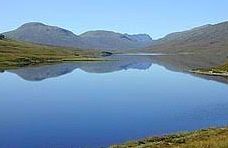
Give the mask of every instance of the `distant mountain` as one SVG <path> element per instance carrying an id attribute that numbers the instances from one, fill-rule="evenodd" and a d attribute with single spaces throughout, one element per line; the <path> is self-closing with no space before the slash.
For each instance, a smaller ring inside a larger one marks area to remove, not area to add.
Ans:
<path id="1" fill-rule="evenodd" d="M 58 46 L 71 47 L 86 49 L 94 49 L 117 50 L 126 50 L 131 49 L 144 48 L 147 46 L 149 46 L 152 41 L 151 37 L 148 35 L 144 34 L 132 35 L 117 33 L 109 31 L 91 31 L 84 33 L 80 35 L 79 36 L 68 30 L 53 26 L 49 26 L 41 23 L 31 22 L 33 23 L 28 23 L 23 25 L 17 29 L 9 32 L 3 33 L 5 35 L 9 38 L 10 38 L 23 41 L 27 41 L 35 43 L 50 45 Z"/>
<path id="2" fill-rule="evenodd" d="M 211 25 L 207 25 L 199 27 L 186 31 L 174 33 L 168 35 L 163 38 L 153 42 L 153 43 L 154 44 L 147 48 L 147 50 L 155 52 L 193 52 L 218 53 L 228 53 L 228 22 L 218 23 L 220 24 Z"/>
<path id="3" fill-rule="evenodd" d="M 27 41 L 35 43 L 51 45 L 57 46 L 72 47 L 84 49 L 90 49 L 113 50 L 130 50 L 135 49 L 152 52 L 157 52 L 174 53 L 181 52 L 194 53 L 199 52 L 225 55 L 228 56 L 228 22 L 225 22 L 213 25 L 207 25 L 191 29 L 186 31 L 180 32 L 172 33 L 158 40 L 152 40 L 150 36 L 146 34 L 139 34 L 133 35 L 117 33 L 116 32 L 99 30 L 95 31 L 89 31 L 80 35 L 77 35 L 70 31 L 58 27 L 45 25 L 45 24 L 33 22 L 25 24 L 13 31 L 3 33 L 6 37 L 18 40 Z"/>
<path id="4" fill-rule="evenodd" d="M 41 23 L 37 23 L 33 22 L 35 23 L 28 23 L 23 25 L 17 29 L 16 30 L 4 33 L 3 34 L 9 38 L 10 38 L 22 41 L 27 41 L 29 42 L 42 44 L 59 46 L 74 47 L 80 46 L 83 44 L 79 37 L 72 32 L 69 31 L 58 27 L 52 26 L 48 26 Z"/>
<path id="5" fill-rule="evenodd" d="M 101 31 L 91 31 L 84 33 L 80 35 L 81 38 L 87 46 L 86 48 L 106 49 L 131 49 L 142 48 L 147 46 L 150 45 L 150 44 L 152 40 L 149 35 L 142 34 L 134 35 L 122 34 L 109 31 L 105 31 L 99 30 Z"/>

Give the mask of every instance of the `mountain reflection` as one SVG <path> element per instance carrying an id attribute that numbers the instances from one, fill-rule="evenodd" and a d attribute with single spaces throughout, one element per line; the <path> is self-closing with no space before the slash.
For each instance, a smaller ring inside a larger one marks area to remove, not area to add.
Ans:
<path id="1" fill-rule="evenodd" d="M 58 77 L 70 73 L 76 69 L 79 69 L 86 72 L 91 73 L 109 73 L 117 71 L 133 69 L 143 70 L 148 69 L 152 66 L 152 62 L 163 66 L 168 70 L 180 72 L 185 73 L 189 73 L 188 70 L 200 67 L 208 67 L 216 65 L 216 61 L 208 63 L 207 60 L 201 60 L 202 58 L 201 56 L 197 57 L 198 56 L 185 56 L 181 55 L 181 56 L 176 55 L 168 56 L 169 55 L 163 56 L 152 56 L 150 55 L 146 56 L 134 55 L 136 56 L 130 55 L 113 55 L 115 56 L 108 57 L 108 61 L 86 62 L 63 63 L 54 65 L 47 65 L 36 67 L 29 67 L 13 70 L 9 70 L 7 71 L 16 74 L 25 80 L 32 81 L 39 81 L 51 78 Z M 194 76 L 209 80 L 215 81 L 228 84 L 228 77 L 219 77 L 213 76 L 201 75 L 191 74 Z"/>
<path id="2" fill-rule="evenodd" d="M 57 77 L 70 73 L 76 69 L 80 69 L 86 72 L 91 73 L 109 73 L 117 71 L 132 69 L 136 69 L 143 70 L 150 68 L 152 64 L 152 59 L 148 56 L 113 56 L 113 57 L 108 60 L 110 61 L 89 62 L 83 62 L 65 63 L 53 65 L 48 65 L 37 67 L 30 67 L 13 70 L 9 70 L 8 72 L 14 73 L 21 77 L 22 78 L 29 81 L 38 81 L 45 80 L 45 79 Z"/>

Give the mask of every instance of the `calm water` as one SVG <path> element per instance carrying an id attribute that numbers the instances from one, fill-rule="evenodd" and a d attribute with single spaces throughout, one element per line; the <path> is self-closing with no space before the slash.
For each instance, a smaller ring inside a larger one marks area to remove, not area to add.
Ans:
<path id="1" fill-rule="evenodd" d="M 57 147 L 94 148 L 122 142 L 147 136 L 163 134 L 186 130 L 191 130 L 215 126 L 228 125 L 228 85 L 217 82 L 199 78 L 188 74 L 174 72 L 167 70 L 161 66 L 152 63 L 150 58 L 144 57 L 138 59 L 133 58 L 120 61 L 91 63 L 72 63 L 8 71 L 0 74 L 0 148 L 6 148 L 10 147 L 15 148 Z"/>

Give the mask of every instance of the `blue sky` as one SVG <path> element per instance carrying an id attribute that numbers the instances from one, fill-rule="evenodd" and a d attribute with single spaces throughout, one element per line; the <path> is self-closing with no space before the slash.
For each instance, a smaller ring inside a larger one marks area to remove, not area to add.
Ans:
<path id="1" fill-rule="evenodd" d="M 1 2 L 0 25 L 0 32 L 2 32 L 14 29 L 24 23 L 33 21 L 46 23 L 46 24 L 58 26 L 68 29 L 78 34 L 90 30 L 110 30 L 125 33 L 148 33 L 154 38 L 159 38 L 169 33 L 188 29 L 197 26 L 204 25 L 210 23 L 217 23 L 225 21 L 228 21 L 228 1 L 226 0 L 213 1 L 205 0 L 137 0 L 66 0 L 62 1 L 54 0 L 39 0 L 35 1 L 31 0 L 4 0 Z"/>

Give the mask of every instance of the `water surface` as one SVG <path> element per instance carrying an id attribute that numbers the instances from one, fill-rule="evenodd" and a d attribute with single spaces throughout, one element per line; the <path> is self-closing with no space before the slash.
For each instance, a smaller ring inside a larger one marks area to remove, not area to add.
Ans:
<path id="1" fill-rule="evenodd" d="M 8 71 L 0 74 L 0 147 L 24 148 L 49 147 L 59 147 L 92 148 L 101 147 L 147 136 L 158 135 L 186 130 L 192 130 L 200 128 L 205 128 L 213 126 L 222 126 L 228 124 L 228 85 L 221 83 L 193 76 L 189 74 L 170 71 L 161 66 L 152 63 L 151 58 L 137 56 L 137 58 L 126 58 L 120 61 L 100 62 L 96 63 L 92 62 L 67 63 L 63 64 L 26 68 Z"/>

